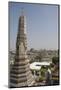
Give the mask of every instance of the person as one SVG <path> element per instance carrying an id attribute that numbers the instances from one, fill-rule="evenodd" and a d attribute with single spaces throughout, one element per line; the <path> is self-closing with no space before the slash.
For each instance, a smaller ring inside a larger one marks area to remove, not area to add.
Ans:
<path id="1" fill-rule="evenodd" d="M 48 68 L 47 72 L 45 74 L 46 80 L 45 84 L 47 85 L 51 85 L 52 83 L 52 74 L 50 69 Z"/>

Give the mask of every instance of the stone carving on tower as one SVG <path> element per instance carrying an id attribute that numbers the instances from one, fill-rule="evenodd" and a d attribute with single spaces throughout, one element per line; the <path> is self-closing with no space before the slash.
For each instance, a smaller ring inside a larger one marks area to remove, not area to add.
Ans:
<path id="1" fill-rule="evenodd" d="M 27 42 L 26 29 L 26 16 L 22 15 L 19 17 L 18 33 L 17 35 L 16 46 L 16 52 L 14 65 L 13 65 L 11 70 L 10 73 L 10 87 L 16 87 L 29 86 L 33 86 L 35 82 L 31 72 L 30 70 L 30 66 L 27 54 Z"/>

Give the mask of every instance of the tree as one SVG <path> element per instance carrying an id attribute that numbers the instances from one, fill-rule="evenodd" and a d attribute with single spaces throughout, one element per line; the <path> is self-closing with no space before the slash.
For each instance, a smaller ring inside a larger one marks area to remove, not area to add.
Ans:
<path id="1" fill-rule="evenodd" d="M 52 60 L 53 65 L 54 64 L 58 64 L 59 62 L 59 57 L 53 57 Z"/>

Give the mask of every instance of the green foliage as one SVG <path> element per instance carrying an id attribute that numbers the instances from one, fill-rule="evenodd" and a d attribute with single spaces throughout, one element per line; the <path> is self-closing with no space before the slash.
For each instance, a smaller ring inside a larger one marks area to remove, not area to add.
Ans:
<path id="1" fill-rule="evenodd" d="M 41 76 L 39 79 L 39 81 L 41 81 L 45 80 L 45 77 Z"/>
<path id="2" fill-rule="evenodd" d="M 59 57 L 53 57 L 52 60 L 53 65 L 54 64 L 58 64 L 59 62 Z"/>
<path id="3" fill-rule="evenodd" d="M 53 62 L 52 64 L 51 62 L 50 67 L 53 68 L 54 66 Z"/>
<path id="4" fill-rule="evenodd" d="M 48 68 L 43 66 L 42 66 L 40 70 L 42 78 L 43 77 L 45 77 L 45 72 L 46 72 Z"/>

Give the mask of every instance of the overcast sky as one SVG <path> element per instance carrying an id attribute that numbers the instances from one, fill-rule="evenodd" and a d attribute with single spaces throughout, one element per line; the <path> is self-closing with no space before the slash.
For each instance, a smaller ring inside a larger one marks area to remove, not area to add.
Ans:
<path id="1" fill-rule="evenodd" d="M 31 49 L 29 48 L 42 49 L 58 49 L 58 6 L 56 5 L 50 5 L 34 4 L 19 3 L 15 3 L 11 2 L 13 3 L 9 3 L 9 21 L 10 37 L 10 48 L 11 50 L 15 50 L 16 44 L 16 40 L 18 29 L 18 23 L 19 17 L 21 14 L 21 8 L 24 8 L 24 12 L 26 16 L 26 23 L 27 29 L 26 27 L 27 32 L 28 42 L 28 48 Z"/>

